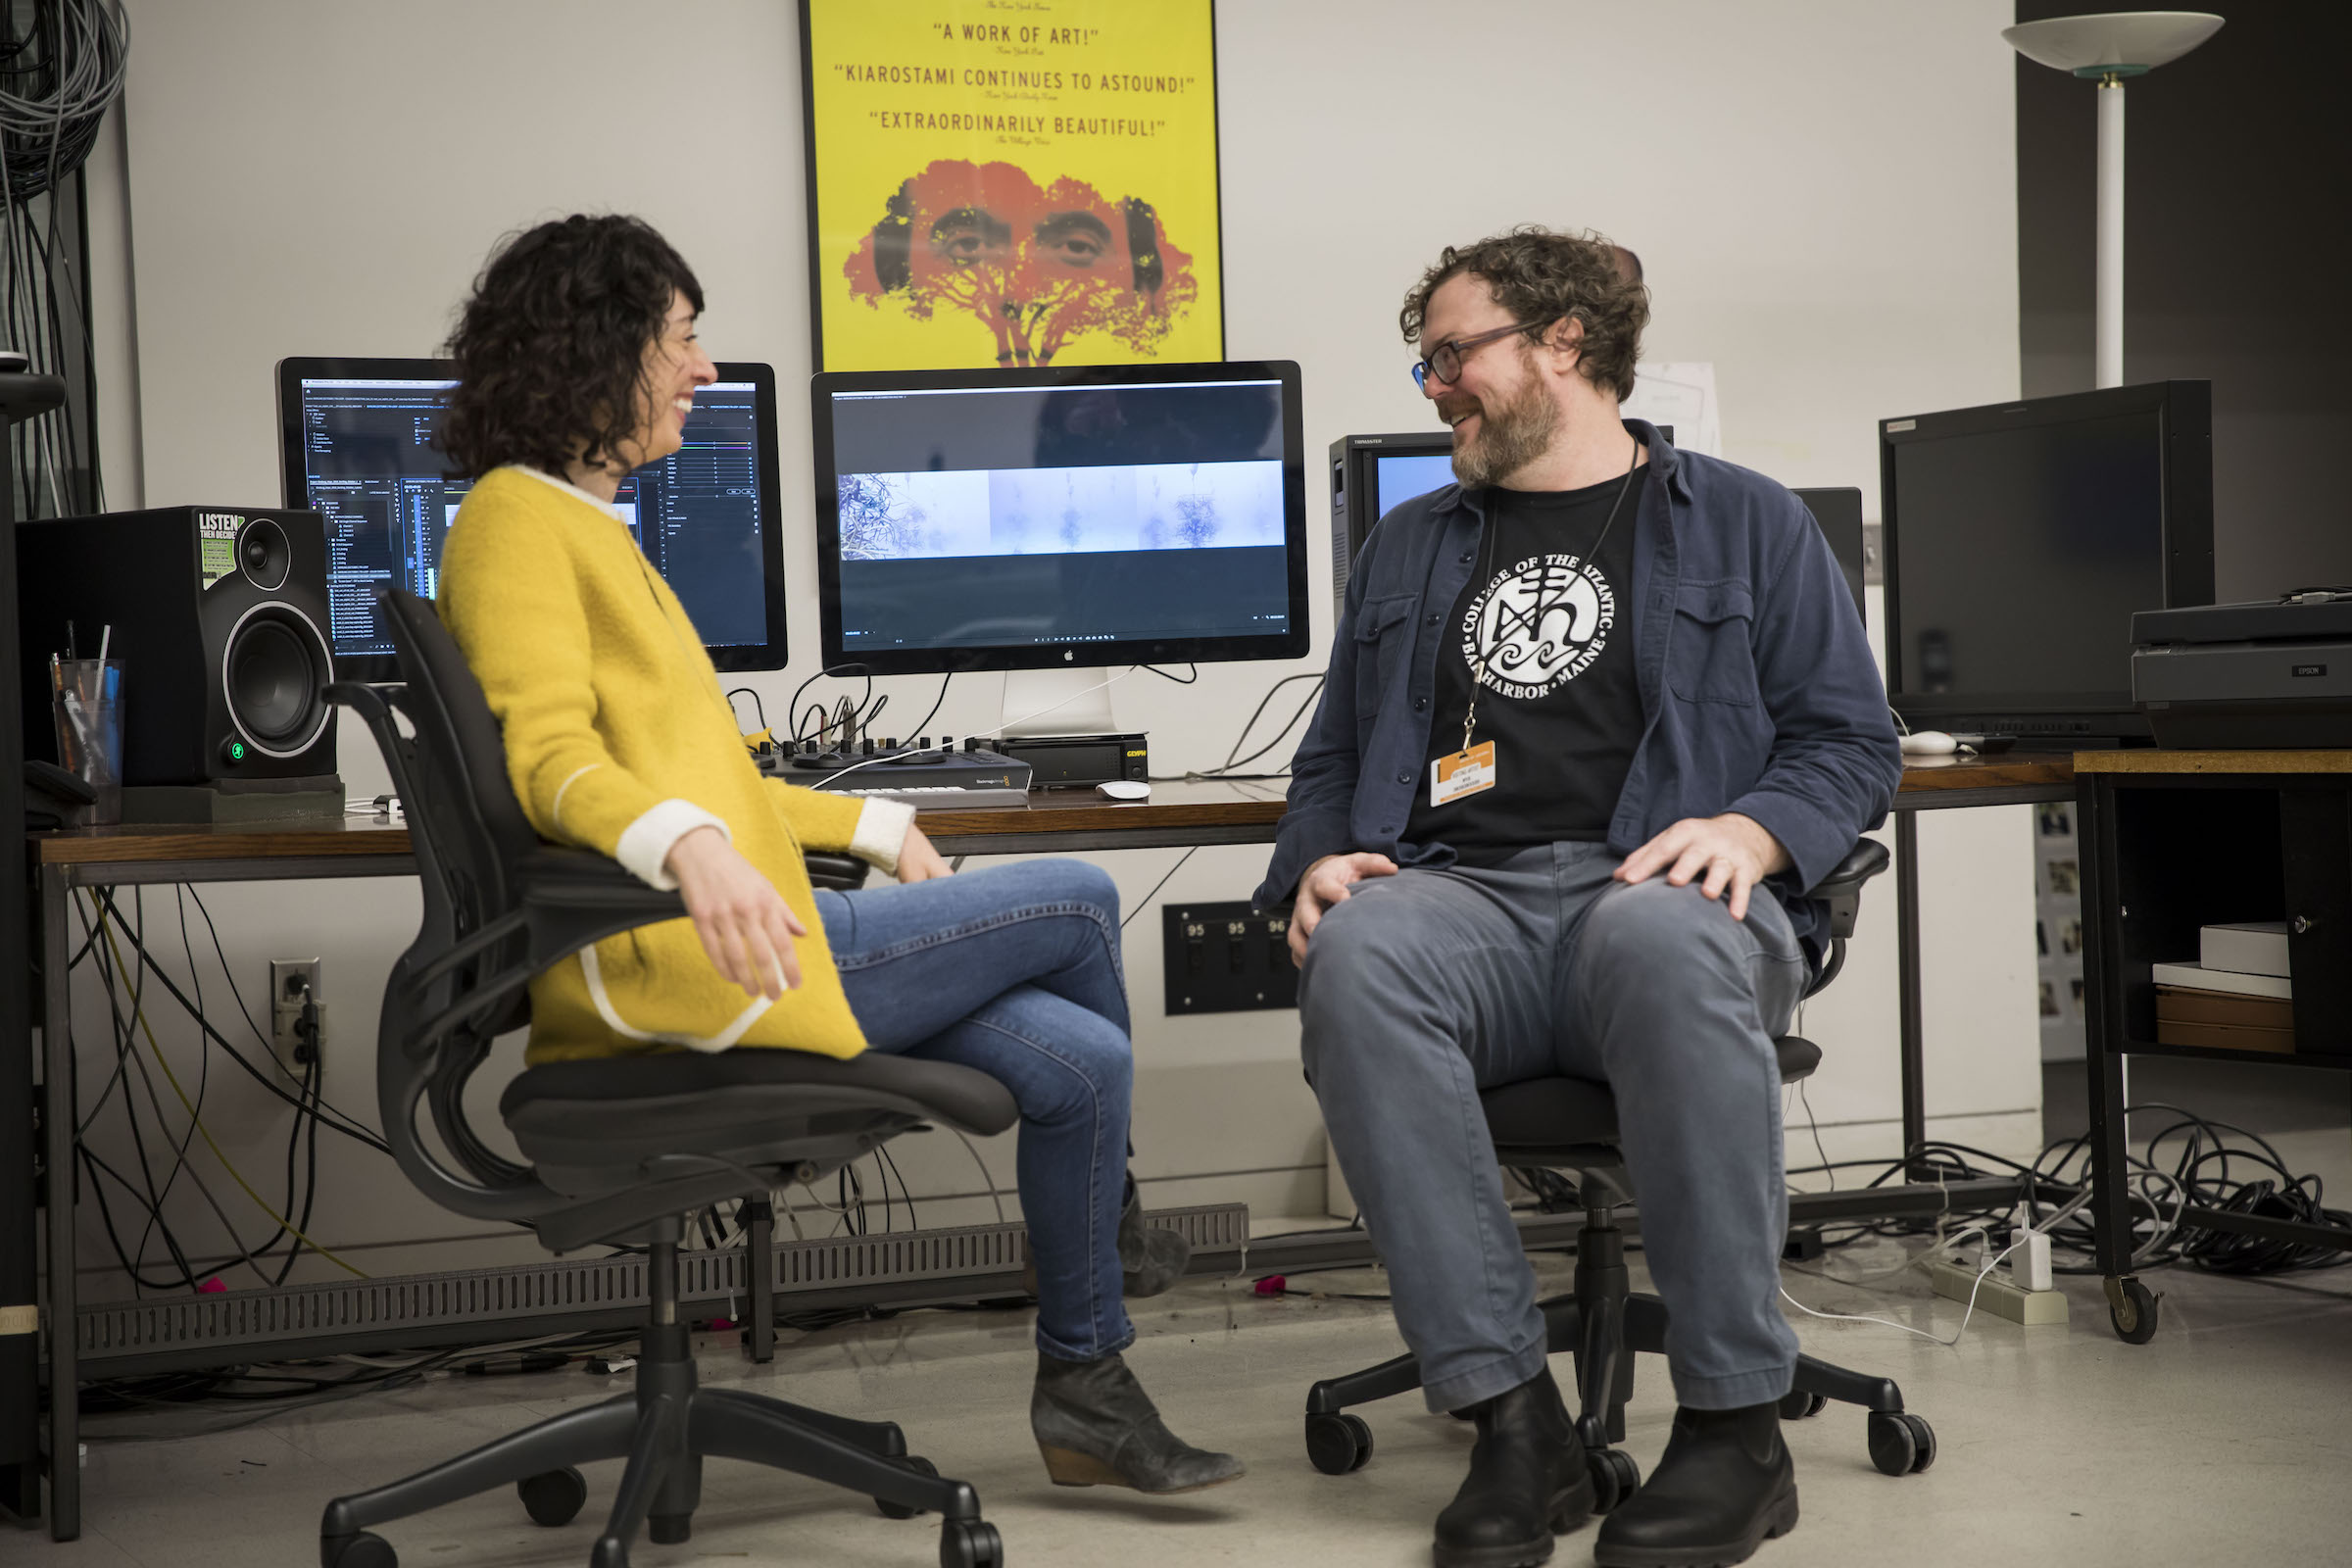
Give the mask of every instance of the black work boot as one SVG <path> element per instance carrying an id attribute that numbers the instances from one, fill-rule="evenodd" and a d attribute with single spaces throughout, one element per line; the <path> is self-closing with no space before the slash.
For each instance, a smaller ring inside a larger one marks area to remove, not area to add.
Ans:
<path id="1" fill-rule="evenodd" d="M 1032 1404 L 1032 1429 L 1053 1483 L 1063 1486 L 1116 1485 L 1154 1494 L 1195 1491 L 1235 1479 L 1246 1473 L 1244 1463 L 1233 1455 L 1195 1448 L 1173 1435 L 1117 1352 L 1090 1361 L 1064 1361 L 1041 1351 Z"/>
<path id="2" fill-rule="evenodd" d="M 1547 1368 L 1528 1382 L 1470 1409 L 1478 1433 L 1468 1475 L 1452 1501 L 1438 1517 L 1433 1552 L 1436 1568 L 1526 1568 L 1548 1561 L 1553 1552 L 1553 1536 L 1577 1529 L 1590 1519 L 1595 1494 L 1584 1448 Z"/>
<path id="3" fill-rule="evenodd" d="M 1781 1435 L 1776 1402 L 1721 1411 L 1678 1409 L 1667 1448 L 1651 1478 L 1604 1520 L 1594 1547 L 1597 1568 L 1726 1568 L 1745 1561 L 1765 1540 L 1784 1536 L 1796 1526 L 1798 1511 L 1792 1462 Z"/>

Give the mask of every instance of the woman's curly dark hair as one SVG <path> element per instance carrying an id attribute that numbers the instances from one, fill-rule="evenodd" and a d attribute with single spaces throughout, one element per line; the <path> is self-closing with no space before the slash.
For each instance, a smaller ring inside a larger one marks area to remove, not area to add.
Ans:
<path id="1" fill-rule="evenodd" d="M 459 378 L 440 427 L 439 443 L 460 476 L 477 477 L 505 464 L 526 465 L 561 477 L 575 460 L 592 466 L 615 459 L 640 420 L 646 346 L 662 332 L 675 291 L 701 313 L 705 299 L 698 281 L 679 254 L 649 224 L 634 216 L 573 216 L 509 236 L 485 263 L 447 346 Z"/>
<path id="2" fill-rule="evenodd" d="M 1456 273 L 1471 272 L 1486 281 L 1494 300 L 1535 329 L 1566 318 L 1581 321 L 1584 333 L 1580 372 L 1623 401 L 1634 391 L 1641 336 L 1649 317 L 1649 296 L 1633 256 L 1596 233 L 1560 233 L 1530 223 L 1459 248 L 1448 246 L 1406 297 L 1398 320 L 1406 343 L 1419 340 L 1431 295 Z"/>

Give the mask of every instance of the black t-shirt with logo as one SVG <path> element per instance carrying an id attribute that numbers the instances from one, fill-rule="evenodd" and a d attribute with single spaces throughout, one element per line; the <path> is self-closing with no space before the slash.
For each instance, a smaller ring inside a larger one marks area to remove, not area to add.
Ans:
<path id="1" fill-rule="evenodd" d="M 1632 648 L 1631 598 L 1636 511 L 1643 476 L 1637 470 L 1629 493 L 1623 476 L 1569 492 L 1488 491 L 1488 533 L 1471 579 L 1454 605 L 1438 660 L 1431 733 L 1405 840 L 1449 845 L 1470 864 L 1494 864 L 1532 845 L 1563 841 L 1603 842 L 1644 723 Z M 1496 742 L 1494 786 L 1431 806 L 1432 763 L 1460 751 L 1475 666 L 1486 659 L 1471 743 Z M 1627 492 L 1612 527 L 1599 536 L 1621 492 Z"/>

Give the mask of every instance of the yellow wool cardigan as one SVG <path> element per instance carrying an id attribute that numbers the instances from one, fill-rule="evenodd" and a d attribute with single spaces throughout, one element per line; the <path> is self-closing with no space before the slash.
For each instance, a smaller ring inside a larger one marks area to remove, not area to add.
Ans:
<path id="1" fill-rule="evenodd" d="M 510 777 L 529 820 L 544 838 L 612 856 L 655 887 L 674 887 L 662 863 L 682 832 L 715 824 L 777 889 L 808 933 L 797 943 L 803 983 L 772 1005 L 721 978 L 688 919 L 671 920 L 603 940 L 531 981 L 530 1063 L 672 1050 L 781 1047 L 847 1058 L 865 1049 L 814 908 L 803 849 L 856 853 L 889 869 L 912 814 L 905 806 L 820 794 L 763 777 L 749 754 L 703 643 L 671 590 L 652 568 L 616 514 L 580 490 L 530 469 L 506 466 L 483 477 L 465 499 L 442 550 L 439 610 L 502 725 Z"/>

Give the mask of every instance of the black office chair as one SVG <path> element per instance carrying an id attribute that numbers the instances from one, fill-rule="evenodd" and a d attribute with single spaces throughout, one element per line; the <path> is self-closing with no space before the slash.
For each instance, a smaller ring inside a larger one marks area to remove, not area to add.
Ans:
<path id="1" fill-rule="evenodd" d="M 993 1135 L 1017 1119 L 1012 1097 L 997 1080 L 965 1067 L 869 1053 L 844 1061 L 787 1049 L 674 1054 L 551 1063 L 526 1069 L 506 1088 L 499 1109 L 529 1166 L 492 1152 L 466 1120 L 463 1090 L 498 1036 L 527 1022 L 530 977 L 600 938 L 684 914 L 678 895 L 652 890 L 607 858 L 540 842 L 509 786 L 500 732 L 483 695 L 430 604 L 396 592 L 381 601 L 405 686 L 332 685 L 327 695 L 363 715 L 382 750 L 409 822 L 423 887 L 423 926 L 387 982 L 378 1042 L 378 1094 L 385 1134 L 405 1174 L 437 1202 L 471 1218 L 524 1222 L 556 1252 L 601 1243 L 642 1247 L 651 1304 L 633 1393 L 547 1420 L 407 1479 L 329 1502 L 320 1525 L 323 1568 L 395 1568 L 393 1546 L 367 1528 L 512 1483 L 538 1524 L 567 1524 L 587 1500 L 580 1463 L 626 1459 L 608 1524 L 589 1554 L 593 1568 L 623 1568 L 640 1525 L 658 1544 L 687 1541 L 706 1455 L 733 1458 L 800 1474 L 871 1496 L 892 1517 L 940 1513 L 942 1568 L 996 1568 L 1004 1553 L 972 1489 L 909 1455 L 899 1426 L 848 1419 L 732 1389 L 698 1387 L 687 1325 L 677 1319 L 677 1253 L 685 1215 L 729 1198 L 763 1206 L 771 1190 L 830 1173 L 899 1134 L 931 1122 Z M 854 858 L 809 856 L 819 885 L 858 886 L 865 868 Z M 768 1321 L 766 1269 L 753 1267 L 755 1330 Z M 452 1165 L 425 1144 L 416 1120 L 425 1103 Z"/>
<path id="2" fill-rule="evenodd" d="M 1635 1352 L 1663 1353 L 1668 1311 L 1656 1296 L 1630 1292 L 1623 1234 L 1612 1222 L 1612 1209 L 1634 1200 L 1618 1142 L 1614 1099 L 1605 1083 L 1551 1076 L 1484 1090 L 1481 1099 L 1498 1160 L 1503 1166 L 1572 1171 L 1587 1219 L 1578 1236 L 1574 1294 L 1542 1302 L 1549 1353 L 1574 1352 L 1581 1411 L 1577 1424 L 1595 1485 L 1597 1511 L 1606 1512 L 1629 1497 L 1641 1482 L 1631 1456 L 1609 1446 L 1624 1439 L 1624 1407 L 1633 1393 Z M 1800 1355 L 1792 1391 L 1780 1405 L 1785 1418 L 1811 1416 L 1833 1399 L 1868 1408 L 1868 1446 L 1875 1465 L 1889 1476 L 1924 1471 L 1936 1457 L 1935 1434 L 1924 1419 L 1905 1412 L 1897 1385 Z M 1305 1442 L 1312 1464 L 1327 1475 L 1360 1470 L 1374 1451 L 1370 1425 L 1345 1409 L 1422 1387 L 1417 1359 L 1408 1353 L 1365 1370 L 1313 1385 L 1306 1401 Z M 1830 905 L 1832 942 L 1827 961 L 1805 995 L 1816 995 L 1838 975 L 1858 914 L 1861 887 L 1889 863 L 1885 846 L 1863 839 L 1812 893 Z M 1807 1077 L 1822 1059 L 1819 1047 L 1793 1035 L 1774 1041 L 1784 1083 Z"/>

